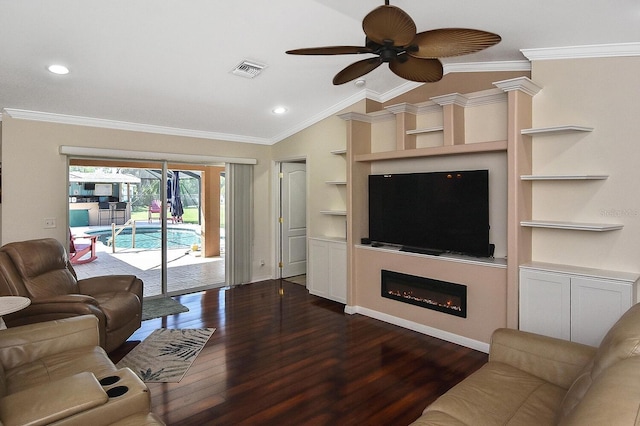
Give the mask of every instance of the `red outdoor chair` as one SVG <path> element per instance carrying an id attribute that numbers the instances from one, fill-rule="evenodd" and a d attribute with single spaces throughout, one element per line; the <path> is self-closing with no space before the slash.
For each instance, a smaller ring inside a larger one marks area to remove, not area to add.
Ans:
<path id="1" fill-rule="evenodd" d="M 162 204 L 161 201 L 157 200 L 153 200 L 150 205 L 148 209 L 148 221 L 151 222 L 152 220 L 152 214 L 158 214 L 158 218 L 160 221 L 161 217 L 161 208 Z"/>
<path id="2" fill-rule="evenodd" d="M 93 235 L 88 235 L 74 236 L 69 229 L 70 241 L 69 249 L 70 253 L 70 259 L 71 264 L 82 264 L 90 262 L 97 259 L 96 248 L 96 241 L 98 237 Z M 88 240 L 88 243 L 79 243 L 75 241 L 79 239 L 82 240 Z M 89 257 L 85 256 L 89 255 Z"/>

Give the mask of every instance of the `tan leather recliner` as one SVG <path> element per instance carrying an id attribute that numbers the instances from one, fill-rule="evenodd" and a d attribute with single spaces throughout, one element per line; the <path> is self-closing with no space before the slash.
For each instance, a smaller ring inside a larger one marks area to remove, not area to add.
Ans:
<path id="1" fill-rule="evenodd" d="M 163 425 L 162 420 L 150 411 L 150 396 L 148 387 L 128 368 L 118 369 L 101 347 L 97 346 L 99 340 L 98 321 L 95 316 L 85 315 L 53 321 L 43 322 L 0 330 L 0 425 L 42 425 L 46 424 L 69 425 Z"/>
<path id="2" fill-rule="evenodd" d="M 57 239 L 47 238 L 6 244 L 0 250 L 0 296 L 24 296 L 31 300 L 30 306 L 18 312 L 3 317 L 8 327 L 66 318 L 80 315 L 93 314 L 99 319 L 100 345 L 108 352 L 114 350 L 127 340 L 141 325 L 143 282 L 134 275 L 117 275 L 101 276 L 78 280 L 75 272 L 69 261 L 64 247 Z"/>

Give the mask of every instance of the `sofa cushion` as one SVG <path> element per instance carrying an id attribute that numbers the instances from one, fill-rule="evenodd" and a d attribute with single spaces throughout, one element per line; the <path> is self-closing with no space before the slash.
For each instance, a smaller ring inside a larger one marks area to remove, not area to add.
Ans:
<path id="1" fill-rule="evenodd" d="M 594 379 L 604 370 L 620 360 L 640 354 L 640 304 L 636 304 L 629 309 L 611 328 L 604 337 L 595 355 L 592 375 Z"/>
<path id="2" fill-rule="evenodd" d="M 83 372 L 91 372 L 97 377 L 102 377 L 116 370 L 115 366 L 110 360 L 104 350 L 98 346 L 86 346 L 47 356 L 37 360 L 5 371 L 5 377 L 7 393 L 10 394 L 30 387 L 77 374 Z"/>
<path id="3" fill-rule="evenodd" d="M 566 390 L 506 364 L 498 362 L 489 362 L 439 398 L 424 410 L 424 414 L 414 424 L 421 425 L 456 424 L 465 425 L 493 424 L 510 425 L 555 425 L 556 415 Z"/>
<path id="4" fill-rule="evenodd" d="M 629 309 L 608 331 L 597 350 L 592 362 L 585 366 L 577 377 L 564 398 L 559 415 L 559 420 L 564 419 L 581 401 L 599 375 L 620 361 L 640 354 L 640 304 L 636 304 Z"/>
<path id="5" fill-rule="evenodd" d="M 633 357 L 620 361 L 601 373 L 591 384 L 581 400 L 577 404 L 573 410 L 560 420 L 559 425 L 640 425 L 640 381 L 637 377 L 640 370 L 640 357 Z"/>

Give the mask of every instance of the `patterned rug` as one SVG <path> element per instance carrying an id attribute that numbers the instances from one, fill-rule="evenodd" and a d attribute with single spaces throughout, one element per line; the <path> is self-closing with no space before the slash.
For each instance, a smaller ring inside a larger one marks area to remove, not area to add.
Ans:
<path id="1" fill-rule="evenodd" d="M 143 300 L 142 315 L 142 321 L 160 317 L 189 311 L 189 309 L 180 303 L 169 297 L 162 297 L 164 298 L 147 299 Z"/>
<path id="2" fill-rule="evenodd" d="M 117 363 L 117 368 L 129 367 L 145 382 L 156 382 L 173 383 L 178 382 L 182 379 L 193 362 L 213 333 L 216 328 L 204 328 L 202 329 L 157 329 L 125 356 L 122 360 Z"/>

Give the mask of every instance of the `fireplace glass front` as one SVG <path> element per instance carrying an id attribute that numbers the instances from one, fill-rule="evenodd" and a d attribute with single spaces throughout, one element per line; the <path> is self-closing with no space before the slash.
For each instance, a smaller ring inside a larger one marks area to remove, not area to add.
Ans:
<path id="1" fill-rule="evenodd" d="M 467 314 L 467 287 L 464 285 L 405 274 L 386 270 L 381 270 L 381 293 L 382 297 L 388 298 L 434 310 L 456 316 L 466 318 Z"/>

